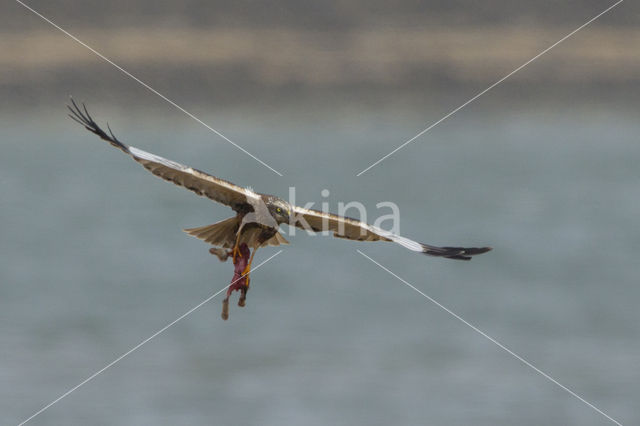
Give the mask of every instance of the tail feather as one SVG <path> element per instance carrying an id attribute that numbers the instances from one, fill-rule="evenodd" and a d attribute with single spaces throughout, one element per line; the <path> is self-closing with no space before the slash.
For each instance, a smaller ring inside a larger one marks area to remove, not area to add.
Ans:
<path id="1" fill-rule="evenodd" d="M 235 216 L 228 219 L 218 222 L 214 224 L 195 228 L 184 229 L 185 232 L 191 235 L 215 246 L 230 248 L 234 245 L 236 235 L 239 225 L 239 219 Z"/>
<path id="2" fill-rule="evenodd" d="M 262 246 L 271 246 L 288 245 L 289 241 L 285 239 L 283 235 L 279 232 L 277 232 L 272 238 L 264 242 Z"/>
<path id="3" fill-rule="evenodd" d="M 235 243 L 240 222 L 239 218 L 236 216 L 213 224 L 194 228 L 183 229 L 184 232 L 214 246 L 225 248 L 232 248 Z M 276 246 L 290 243 L 278 232 L 268 240 L 259 244 L 260 235 L 262 231 L 258 228 L 252 228 L 242 232 L 240 243 L 245 243 L 251 248 L 270 246 Z"/>

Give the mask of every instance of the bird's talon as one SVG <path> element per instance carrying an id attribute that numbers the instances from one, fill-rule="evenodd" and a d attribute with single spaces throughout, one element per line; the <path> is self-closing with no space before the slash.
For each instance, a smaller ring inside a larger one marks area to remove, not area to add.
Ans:
<path id="1" fill-rule="evenodd" d="M 244 269 L 242 272 L 242 276 L 244 276 L 248 277 L 251 270 L 251 266 L 249 263 Z"/>

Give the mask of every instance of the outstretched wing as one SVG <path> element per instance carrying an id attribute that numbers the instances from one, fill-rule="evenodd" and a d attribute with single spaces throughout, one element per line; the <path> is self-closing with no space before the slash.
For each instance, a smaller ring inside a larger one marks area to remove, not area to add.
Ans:
<path id="1" fill-rule="evenodd" d="M 420 243 L 349 217 L 345 217 L 310 209 L 294 206 L 292 213 L 294 214 L 295 226 L 304 229 L 310 229 L 316 232 L 331 231 L 335 237 L 361 241 L 391 241 L 401 245 L 410 250 L 423 253 L 428 255 L 461 260 L 470 260 L 472 256 L 491 251 L 490 247 L 471 248 L 461 247 L 438 247 Z"/>
<path id="2" fill-rule="evenodd" d="M 188 189 L 199 195 L 228 206 L 237 211 L 246 209 L 249 203 L 249 199 L 257 199 L 259 196 L 253 192 L 224 180 L 210 175 L 206 173 L 150 153 L 137 148 L 125 145 L 114 136 L 110 128 L 108 134 L 98 126 L 89 114 L 84 104 L 81 110 L 72 98 L 71 100 L 73 107 L 67 106 L 71 112 L 69 116 L 88 130 L 127 154 L 156 176 Z"/>

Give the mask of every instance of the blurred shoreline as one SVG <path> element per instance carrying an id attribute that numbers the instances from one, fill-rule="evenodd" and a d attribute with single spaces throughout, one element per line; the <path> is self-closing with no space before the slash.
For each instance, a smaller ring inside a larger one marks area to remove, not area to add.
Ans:
<path id="1" fill-rule="evenodd" d="M 408 96 L 440 98 L 457 91 L 480 90 L 504 76 L 567 34 L 571 30 L 564 27 L 493 26 L 411 27 L 360 28 L 344 30 L 237 28 L 127 28 L 100 30 L 93 28 L 73 28 L 74 35 L 161 92 L 178 93 L 183 102 L 205 103 L 209 102 L 240 103 L 272 99 L 296 99 L 306 95 L 317 96 L 319 92 L 325 95 L 350 96 L 370 92 L 374 98 L 390 91 Z M 48 28 L 23 32 L 0 33 L 0 82 L 1 108 L 27 107 L 58 100 L 72 93 L 104 98 L 127 98 L 132 105 L 144 102 L 139 92 L 132 93 L 134 82 L 81 45 L 56 30 Z M 596 91 L 611 92 L 614 97 L 640 82 L 640 29 L 599 25 L 585 29 L 512 76 L 508 81 L 524 98 L 554 96 L 573 89 L 589 97 Z"/>

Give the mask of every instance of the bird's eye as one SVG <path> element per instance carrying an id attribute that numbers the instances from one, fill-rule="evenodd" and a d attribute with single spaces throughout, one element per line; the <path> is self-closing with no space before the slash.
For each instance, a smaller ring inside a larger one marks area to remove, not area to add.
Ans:
<path id="1" fill-rule="evenodd" d="M 282 210 L 279 206 L 276 211 L 279 213 L 283 212 L 282 211 Z"/>

